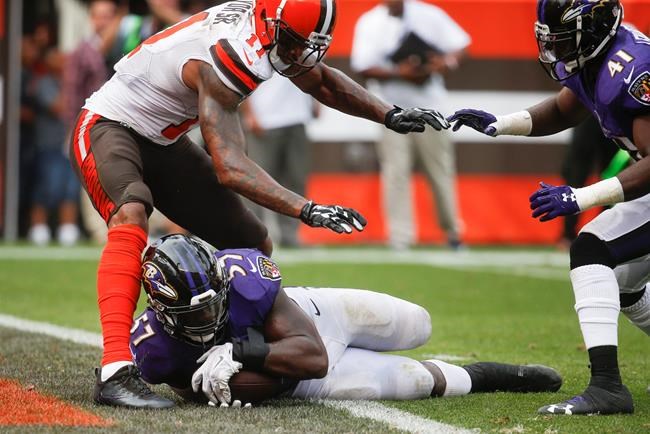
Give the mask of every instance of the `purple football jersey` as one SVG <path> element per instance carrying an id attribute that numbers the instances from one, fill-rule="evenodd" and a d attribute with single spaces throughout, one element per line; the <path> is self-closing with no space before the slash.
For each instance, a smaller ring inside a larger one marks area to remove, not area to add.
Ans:
<path id="1" fill-rule="evenodd" d="M 605 136 L 616 141 L 621 148 L 627 150 L 634 159 L 639 160 L 641 156 L 633 141 L 632 126 L 633 121 L 637 116 L 650 114 L 650 39 L 641 32 L 621 25 L 612 44 L 603 57 L 603 62 L 596 76 L 595 83 L 584 84 L 584 73 L 574 75 L 561 83 L 576 94 L 585 107 L 589 109 L 599 121 L 602 130 Z"/>
<path id="2" fill-rule="evenodd" d="M 278 267 L 274 262 L 257 250 L 251 249 L 230 249 L 216 252 L 215 257 L 221 263 L 230 279 L 229 308 L 229 317 L 225 340 L 229 342 L 232 337 L 246 338 L 248 327 L 261 328 L 272 307 L 281 286 L 281 275 Z M 203 353 L 203 347 L 191 345 L 173 337 L 166 333 L 161 322 L 157 320 L 154 310 L 149 307 L 135 321 L 131 331 L 130 346 L 134 361 L 140 370 L 144 380 L 151 384 L 165 383 L 177 388 L 188 388 L 191 384 L 191 376 L 199 366 L 195 362 Z"/>

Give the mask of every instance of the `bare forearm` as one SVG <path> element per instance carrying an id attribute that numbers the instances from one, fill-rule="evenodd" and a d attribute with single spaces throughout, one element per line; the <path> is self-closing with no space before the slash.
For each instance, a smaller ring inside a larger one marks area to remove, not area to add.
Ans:
<path id="1" fill-rule="evenodd" d="M 269 209 L 293 217 L 298 217 L 307 200 L 301 196 L 283 187 L 259 166 L 245 155 L 241 149 L 233 149 L 221 142 L 215 134 L 211 132 L 211 126 L 202 125 L 202 130 L 211 154 L 216 175 L 220 183 L 256 203 Z"/>
<path id="2" fill-rule="evenodd" d="M 199 80 L 195 83 L 199 90 L 199 115 L 201 131 L 209 150 L 217 178 L 222 185 L 271 210 L 293 217 L 298 217 L 302 208 L 307 202 L 305 198 L 284 188 L 260 167 L 247 157 L 245 150 L 246 143 L 237 109 L 241 97 L 225 87 L 208 65 L 201 63 L 199 67 Z"/>
<path id="3" fill-rule="evenodd" d="M 350 78 L 341 72 L 322 64 L 318 70 L 319 78 L 317 82 L 303 89 L 305 92 L 309 93 L 322 103 L 349 115 L 365 118 L 378 123 L 383 123 L 386 113 L 393 108 L 393 107 L 372 94 Z"/>
<path id="4" fill-rule="evenodd" d="M 288 378 L 299 380 L 318 378 L 324 377 L 327 373 L 327 358 L 322 358 L 322 349 L 311 337 L 303 336 L 292 336 L 273 343 L 269 344 L 270 350 L 265 360 L 264 367 L 265 371 L 272 374 Z"/>
<path id="5" fill-rule="evenodd" d="M 547 99 L 540 103 L 527 109 L 531 116 L 532 122 L 532 128 L 530 136 L 544 136 L 554 134 L 572 127 L 578 124 L 587 117 L 588 113 L 579 101 L 569 90 L 565 88 L 556 95 Z"/>
<path id="6" fill-rule="evenodd" d="M 622 171 L 617 176 L 623 189 L 625 201 L 635 199 L 644 195 L 650 193 L 650 157 L 645 157 Z"/>
<path id="7" fill-rule="evenodd" d="M 623 189 L 625 200 L 631 200 L 650 193 L 650 115 L 636 117 L 633 122 L 633 140 L 643 158 L 621 172 L 617 176 Z"/>
<path id="8" fill-rule="evenodd" d="M 362 76 L 367 79 L 386 80 L 399 78 L 399 74 L 397 69 L 395 68 L 392 69 L 379 67 L 372 67 L 374 68 L 369 68 L 361 72 Z"/>

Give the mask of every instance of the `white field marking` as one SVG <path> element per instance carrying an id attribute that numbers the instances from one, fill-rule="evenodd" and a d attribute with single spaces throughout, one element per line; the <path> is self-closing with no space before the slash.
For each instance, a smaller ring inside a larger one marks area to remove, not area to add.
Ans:
<path id="1" fill-rule="evenodd" d="M 474 359 L 471 357 L 461 356 L 446 354 L 423 354 L 421 358 L 426 360 L 433 359 L 449 362 L 464 361 Z"/>
<path id="2" fill-rule="evenodd" d="M 278 249 L 273 256 L 281 263 L 323 263 L 412 264 L 451 267 L 485 266 L 510 268 L 514 266 L 553 267 L 561 267 L 568 266 L 569 262 L 568 254 L 558 252 L 526 250 L 484 250 L 455 252 L 446 250 L 435 251 L 417 250 L 399 252 L 378 248 L 358 249 L 354 248 L 346 249 L 334 249 L 304 248 L 306 249 L 286 250 Z M 0 246 L 0 260 L 31 260 L 35 259 L 46 260 L 88 260 L 95 261 L 101 256 L 101 247 L 48 247 L 44 248 L 30 247 Z"/>
<path id="3" fill-rule="evenodd" d="M 0 326 L 16 329 L 27 332 L 42 334 L 60 339 L 71 341 L 75 343 L 88 345 L 101 348 L 103 346 L 102 335 L 78 329 L 74 329 L 43 322 L 32 321 L 9 315 L 4 314 L 0 314 Z"/>
<path id="4" fill-rule="evenodd" d="M 478 429 L 466 429 L 428 419 L 394 408 L 372 401 L 345 401 L 324 400 L 315 402 L 320 402 L 329 407 L 346 411 L 355 417 L 369 419 L 382 422 L 394 428 L 413 433 L 458 434 L 474 434 L 481 431 Z"/>
<path id="5" fill-rule="evenodd" d="M 467 267 L 448 267 L 446 268 L 463 269 L 475 272 L 480 272 L 514 276 L 530 277 L 547 280 L 564 281 L 569 281 L 569 270 L 568 265 L 565 267 L 538 267 L 522 266 L 504 267 L 506 266 L 475 267 L 471 266 Z"/>
<path id="6" fill-rule="evenodd" d="M 362 401 L 327 401 L 317 400 L 316 403 L 320 403 L 338 410 L 345 410 L 353 416 L 359 418 L 365 418 L 384 423 L 392 427 L 408 432 L 450 434 L 467 434 L 480 432 L 476 430 L 469 430 L 452 426 L 421 417 L 393 408 L 385 406 L 379 403 Z M 59 339 L 65 340 L 100 348 L 102 347 L 102 338 L 100 334 L 90 332 L 82 330 L 53 325 L 53 324 L 22 319 L 11 315 L 0 314 L 0 326 L 6 327 L 32 333 L 39 333 Z"/>
<path id="7" fill-rule="evenodd" d="M 100 258 L 101 252 L 101 247 L 71 247 L 67 248 L 63 247 L 36 247 L 28 246 L 24 247 L 12 246 L 2 246 L 0 249 L 0 260 L 83 260 L 96 261 Z"/>
<path id="8" fill-rule="evenodd" d="M 279 250 L 274 257 L 281 263 L 309 263 L 330 262 L 376 264 L 412 264 L 449 267 L 476 267 L 485 266 L 510 268 L 514 266 L 557 267 L 568 266 L 569 261 L 568 254 L 555 252 L 522 250 L 496 251 L 489 250 L 456 252 L 443 250 L 439 251 L 431 251 L 415 250 L 399 252 L 383 249 L 344 249 L 340 250 L 322 249 L 304 249 L 300 250 L 286 251 Z"/>

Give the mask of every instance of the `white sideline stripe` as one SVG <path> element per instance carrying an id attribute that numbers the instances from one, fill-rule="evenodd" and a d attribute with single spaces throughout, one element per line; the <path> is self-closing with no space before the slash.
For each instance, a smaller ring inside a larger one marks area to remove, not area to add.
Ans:
<path id="1" fill-rule="evenodd" d="M 4 326 L 10 328 L 32 333 L 38 333 L 64 340 L 70 341 L 75 343 L 88 345 L 101 348 L 103 344 L 102 336 L 96 333 L 54 325 L 49 323 L 28 320 L 13 316 L 4 314 L 0 314 L 0 326 Z"/>
<path id="2" fill-rule="evenodd" d="M 530 251 L 530 250 L 492 251 L 488 250 L 455 252 L 447 251 L 425 251 L 421 250 L 400 252 L 383 249 L 330 249 L 307 248 L 296 250 L 278 250 L 272 257 L 282 264 L 336 263 L 359 264 L 407 264 L 432 266 L 456 269 L 477 269 L 473 271 L 485 271 L 493 273 L 529 277 L 550 280 L 567 281 L 569 261 L 568 253 Z M 101 251 L 99 247 L 48 247 L 44 248 L 34 247 L 15 247 L 0 247 L 0 260 L 39 260 L 62 261 L 71 260 L 98 261 Z"/>
<path id="3" fill-rule="evenodd" d="M 339 410 L 345 410 L 354 417 L 371 419 L 408 432 L 425 433 L 457 434 L 475 433 L 479 430 L 468 430 L 437 422 L 433 420 L 424 418 L 374 402 L 356 401 L 314 401 Z M 48 323 L 28 320 L 10 315 L 0 314 L 0 326 L 11 328 L 30 333 L 37 333 L 72 342 L 102 348 L 102 338 L 100 334 L 81 330 L 59 326 Z"/>
<path id="4" fill-rule="evenodd" d="M 443 361 L 448 362 L 452 362 L 470 360 L 472 359 L 472 357 L 466 356 L 461 356 L 446 354 L 423 354 L 421 359 L 434 359 Z"/>
<path id="5" fill-rule="evenodd" d="M 278 249 L 274 254 L 274 259 L 281 263 L 329 263 L 336 262 L 347 263 L 382 264 L 390 263 L 399 264 L 413 264 L 454 267 L 483 266 L 510 267 L 514 266 L 559 267 L 568 266 L 569 260 L 567 253 L 552 252 L 544 252 L 525 250 L 495 251 L 489 250 L 453 252 L 449 251 L 432 251 L 418 250 L 399 252 L 379 248 L 359 249 L 307 249 L 287 250 Z M 40 248 L 36 247 L 0 247 L 0 259 L 23 260 L 97 260 L 100 256 L 102 250 L 98 247 L 75 247 L 71 248 L 57 247 Z"/>
<path id="6" fill-rule="evenodd" d="M 425 251 L 419 250 L 396 252 L 384 249 L 354 249 L 338 250 L 304 249 L 291 251 L 278 251 L 274 258 L 277 258 L 279 263 L 315 263 L 330 262 L 376 264 L 413 264 L 450 267 L 487 266 L 505 267 L 520 266 L 546 266 L 559 267 L 568 266 L 569 262 L 568 254 L 553 252 L 537 252 L 521 250 L 504 252 L 487 250 L 479 251 L 463 251 L 459 252 L 447 251 Z"/>
<path id="7" fill-rule="evenodd" d="M 474 434 L 481 431 L 477 429 L 467 429 L 453 426 L 415 415 L 395 408 L 389 407 L 373 401 L 342 401 L 325 400 L 318 401 L 329 407 L 345 411 L 358 418 L 365 418 L 384 423 L 394 428 L 413 433 L 459 434 Z"/>

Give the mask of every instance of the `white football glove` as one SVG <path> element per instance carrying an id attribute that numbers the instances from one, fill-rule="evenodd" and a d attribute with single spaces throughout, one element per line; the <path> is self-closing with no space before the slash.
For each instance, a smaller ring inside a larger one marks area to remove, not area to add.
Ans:
<path id="1" fill-rule="evenodd" d="M 198 392 L 200 388 L 211 403 L 216 404 L 220 403 L 228 405 L 231 400 L 231 394 L 229 384 L 230 378 L 242 368 L 242 364 L 233 360 L 232 355 L 232 343 L 224 343 L 226 344 L 214 346 L 200 357 L 196 363 L 203 363 L 195 372 L 192 377 L 192 388 L 194 392 Z"/>

